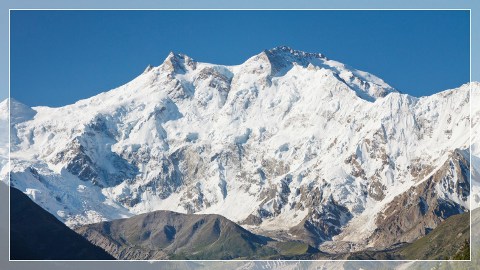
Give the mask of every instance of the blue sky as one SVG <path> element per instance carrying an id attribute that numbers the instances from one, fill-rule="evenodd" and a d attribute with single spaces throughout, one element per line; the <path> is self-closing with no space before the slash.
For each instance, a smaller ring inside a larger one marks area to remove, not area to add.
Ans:
<path id="1" fill-rule="evenodd" d="M 284 44 L 299 50 L 322 53 L 330 58 L 376 75 L 403 92 L 419 97 L 457 86 L 469 81 L 469 11 L 11 11 L 11 96 L 31 106 L 41 105 L 58 106 L 69 104 L 124 84 L 140 74 L 148 64 L 159 65 L 170 51 L 185 53 L 198 61 L 230 65 L 243 63 L 248 57 L 267 49 Z"/>

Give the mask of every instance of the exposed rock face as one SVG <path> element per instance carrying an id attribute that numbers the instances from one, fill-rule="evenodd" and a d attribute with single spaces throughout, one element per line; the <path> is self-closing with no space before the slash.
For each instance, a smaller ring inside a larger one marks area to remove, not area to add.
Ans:
<path id="1" fill-rule="evenodd" d="M 457 150 L 452 153 L 450 158 L 434 173 L 425 180 L 417 185 L 412 187 L 406 192 L 394 198 L 379 215 L 376 219 L 377 228 L 369 240 L 375 247 L 384 248 L 400 242 L 411 242 L 428 233 L 446 219 L 451 216 L 462 213 L 469 210 L 463 204 L 467 202 L 470 192 L 469 165 L 469 152 Z M 458 194 L 459 202 L 451 201 L 446 198 L 446 194 L 453 194 Z"/>
<path id="2" fill-rule="evenodd" d="M 322 206 L 320 210 L 314 210 L 314 213 L 309 213 L 305 219 L 299 224 L 291 229 L 289 231 L 299 239 L 305 241 L 313 246 L 317 246 L 327 240 L 331 240 L 332 237 L 340 233 L 342 228 L 352 217 L 352 215 L 347 208 L 337 203 L 330 197 L 327 202 Z"/>

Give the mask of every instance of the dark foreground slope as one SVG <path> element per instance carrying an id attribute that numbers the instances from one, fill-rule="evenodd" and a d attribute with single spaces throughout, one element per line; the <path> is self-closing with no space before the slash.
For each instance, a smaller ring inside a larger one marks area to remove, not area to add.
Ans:
<path id="1" fill-rule="evenodd" d="M 36 204 L 26 195 L 15 188 L 11 188 L 10 196 L 10 230 L 11 242 L 10 251 L 12 260 L 112 260 L 115 259 L 102 249 L 92 244 L 82 237 L 70 229 L 52 215 Z"/>
<path id="2" fill-rule="evenodd" d="M 441 260 L 456 259 L 460 258 L 459 254 L 465 253 L 465 244 L 470 238 L 470 213 L 468 212 L 449 217 L 436 228 L 425 236 L 411 243 L 405 244 L 389 250 L 381 251 L 364 251 L 351 254 L 347 259 L 404 259 L 413 260 L 417 259 L 424 260 Z"/>
<path id="3" fill-rule="evenodd" d="M 254 234 L 222 216 L 211 214 L 204 215 L 190 214 L 184 214 L 168 211 L 157 211 L 129 218 L 87 225 L 77 228 L 76 231 L 93 243 L 101 247 L 118 259 L 138 260 L 143 259 L 252 259 L 288 257 L 319 252 L 305 244 L 296 242 L 284 242 L 280 243 L 268 238 Z"/>

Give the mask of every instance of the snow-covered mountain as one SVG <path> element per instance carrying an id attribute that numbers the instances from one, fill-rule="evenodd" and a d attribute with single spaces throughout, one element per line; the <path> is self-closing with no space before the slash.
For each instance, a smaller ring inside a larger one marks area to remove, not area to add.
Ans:
<path id="1" fill-rule="evenodd" d="M 473 83 L 426 97 L 416 98 L 397 91 L 378 77 L 315 54 L 279 47 L 259 53 L 238 66 L 224 66 L 197 62 L 187 55 L 171 53 L 159 67 L 148 67 L 141 75 L 123 86 L 64 107 L 28 107 L 11 99 L 11 183 L 71 227 L 158 210 L 170 210 L 179 212 L 220 214 L 255 232 L 272 236 L 302 239 L 330 251 L 388 245 L 417 238 L 452 214 L 467 211 L 470 203 L 469 154 L 470 141 L 469 90 L 479 91 L 480 84 Z M 393 234 L 392 239 L 382 240 L 375 235 Z M 406 222 L 396 216 L 415 216 Z M 478 108 L 471 106 L 476 116 L 480 114 Z"/>

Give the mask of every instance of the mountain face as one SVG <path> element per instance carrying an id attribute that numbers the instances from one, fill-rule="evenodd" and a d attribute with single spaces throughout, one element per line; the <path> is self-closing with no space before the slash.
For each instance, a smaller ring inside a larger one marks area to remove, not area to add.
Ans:
<path id="1" fill-rule="evenodd" d="M 384 247 L 402 241 L 412 241 L 424 235 L 449 216 L 469 211 L 470 163 L 468 158 L 470 143 L 469 90 L 478 91 L 480 84 L 473 83 L 430 96 L 418 98 L 401 93 L 371 74 L 353 69 L 320 54 L 304 53 L 284 46 L 260 53 L 238 66 L 224 66 L 198 62 L 186 55 L 171 53 L 160 66 L 148 68 L 134 80 L 118 88 L 61 108 L 27 107 L 11 99 L 11 183 L 72 228 L 87 224 L 128 217 L 157 210 L 169 210 L 183 213 L 220 214 L 255 233 L 281 239 L 301 240 L 329 252 L 355 251 L 368 247 Z M 472 105 L 472 115 L 479 115 L 478 108 Z"/>
<path id="2" fill-rule="evenodd" d="M 51 214 L 47 212 L 28 198 L 27 196 L 17 189 L 11 188 L 10 193 L 11 202 L 10 239 L 11 243 L 10 252 L 12 260 L 110 260 L 115 259 L 98 246 L 93 245 L 85 239 L 71 230 Z"/>

